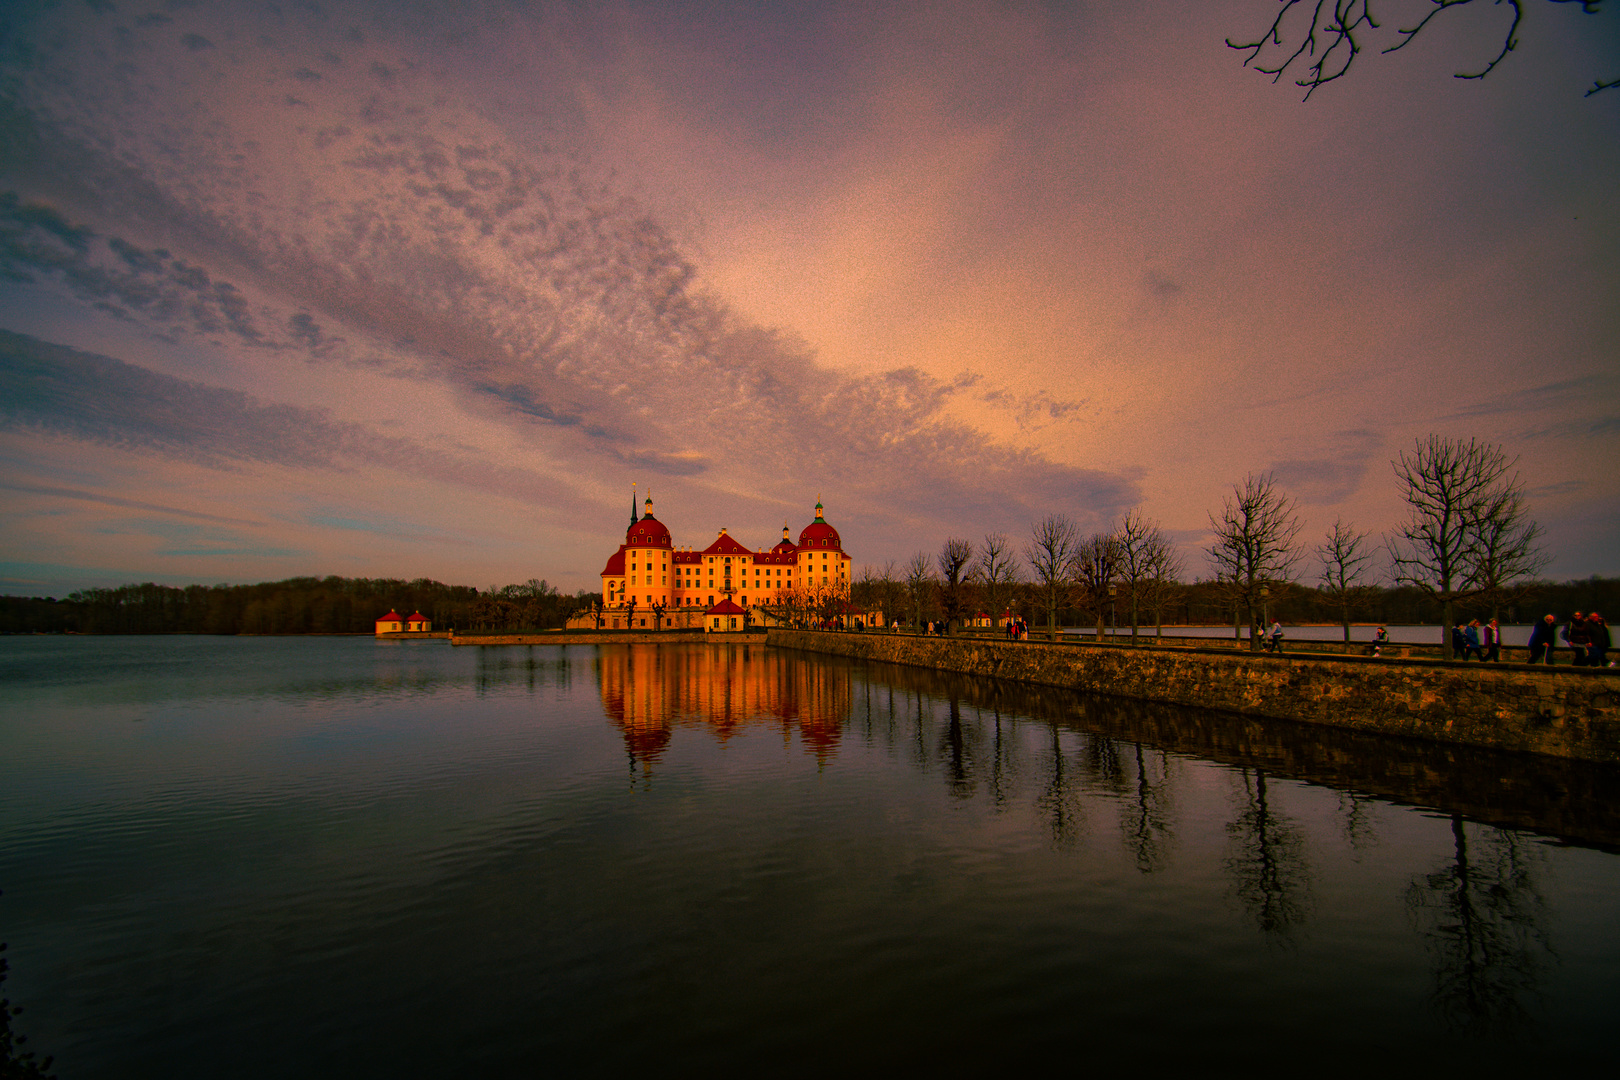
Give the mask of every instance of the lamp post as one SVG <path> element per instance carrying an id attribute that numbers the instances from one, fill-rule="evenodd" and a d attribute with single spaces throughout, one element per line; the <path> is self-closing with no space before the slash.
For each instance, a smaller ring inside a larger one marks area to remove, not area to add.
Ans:
<path id="1" fill-rule="evenodd" d="M 1260 590 L 1263 611 L 1262 620 L 1262 624 L 1269 624 L 1269 586 L 1263 583 Z"/>

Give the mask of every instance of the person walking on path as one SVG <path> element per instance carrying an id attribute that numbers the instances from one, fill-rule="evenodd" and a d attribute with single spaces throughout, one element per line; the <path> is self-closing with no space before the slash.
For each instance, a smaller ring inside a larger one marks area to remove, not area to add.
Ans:
<path id="1" fill-rule="evenodd" d="M 1280 652 L 1280 644 L 1283 637 L 1283 631 L 1279 621 L 1275 619 L 1267 635 L 1266 648 L 1273 653 Z"/>
<path id="2" fill-rule="evenodd" d="M 1481 644 L 1480 624 L 1477 618 L 1470 621 L 1464 629 L 1465 641 L 1465 646 L 1463 658 L 1465 662 L 1471 654 L 1476 655 L 1482 663 L 1486 658 Z"/>
<path id="3" fill-rule="evenodd" d="M 1483 628 L 1485 652 L 1484 660 L 1491 662 L 1500 662 L 1501 632 L 1498 620 L 1493 617 Z"/>
<path id="4" fill-rule="evenodd" d="M 1462 624 L 1457 624 L 1452 629 L 1451 642 L 1454 660 L 1465 659 L 1467 646 L 1467 639 Z"/>
<path id="5" fill-rule="evenodd" d="M 1547 665 L 1554 664 L 1553 652 L 1556 646 L 1557 627 L 1554 614 L 1547 614 L 1533 629 L 1529 638 L 1529 656 L 1528 663 L 1533 664 L 1540 663 L 1544 654 Z"/>

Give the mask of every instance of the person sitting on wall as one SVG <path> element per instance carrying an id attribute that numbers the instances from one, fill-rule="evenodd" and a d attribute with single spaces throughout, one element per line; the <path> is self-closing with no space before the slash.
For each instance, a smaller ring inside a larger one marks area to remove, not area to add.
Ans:
<path id="1" fill-rule="evenodd" d="M 1371 656 L 1381 656 L 1381 647 L 1388 642 L 1388 632 L 1385 626 L 1381 625 L 1376 628 L 1373 639 L 1373 643 L 1369 651 Z"/>
<path id="2" fill-rule="evenodd" d="M 1554 663 L 1553 652 L 1556 646 L 1557 625 L 1554 615 L 1548 614 L 1533 628 L 1528 642 L 1529 650 L 1528 664 L 1540 663 L 1544 653 L 1546 662 L 1549 666 Z"/>

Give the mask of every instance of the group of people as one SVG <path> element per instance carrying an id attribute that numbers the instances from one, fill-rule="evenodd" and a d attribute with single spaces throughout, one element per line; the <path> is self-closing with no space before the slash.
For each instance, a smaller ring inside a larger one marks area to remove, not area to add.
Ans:
<path id="1" fill-rule="evenodd" d="M 1467 623 L 1454 626 L 1452 632 L 1453 659 L 1468 660 L 1472 655 L 1483 661 L 1499 662 L 1500 658 L 1501 632 L 1498 620 L 1494 618 L 1483 624 L 1476 618 Z"/>
<path id="2" fill-rule="evenodd" d="M 1611 645 L 1610 633 L 1605 620 L 1598 612 L 1583 614 L 1578 611 L 1560 628 L 1554 615 L 1548 614 L 1534 627 L 1529 639 L 1529 663 L 1554 663 L 1554 651 L 1560 639 L 1572 652 L 1574 666 L 1611 667 L 1615 664 L 1608 660 L 1606 654 Z"/>
<path id="3" fill-rule="evenodd" d="M 1028 640 L 1028 625 L 1025 619 L 1021 617 L 1008 619 L 1005 625 L 1005 634 L 1009 640 Z"/>

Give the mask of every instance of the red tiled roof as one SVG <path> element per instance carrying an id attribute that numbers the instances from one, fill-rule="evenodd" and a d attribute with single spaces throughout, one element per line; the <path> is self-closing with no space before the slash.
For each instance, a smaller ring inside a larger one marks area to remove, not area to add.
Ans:
<path id="1" fill-rule="evenodd" d="M 703 550 L 703 555 L 735 555 L 752 556 L 752 552 L 726 533 L 722 532 L 718 538 L 707 548 Z"/>

